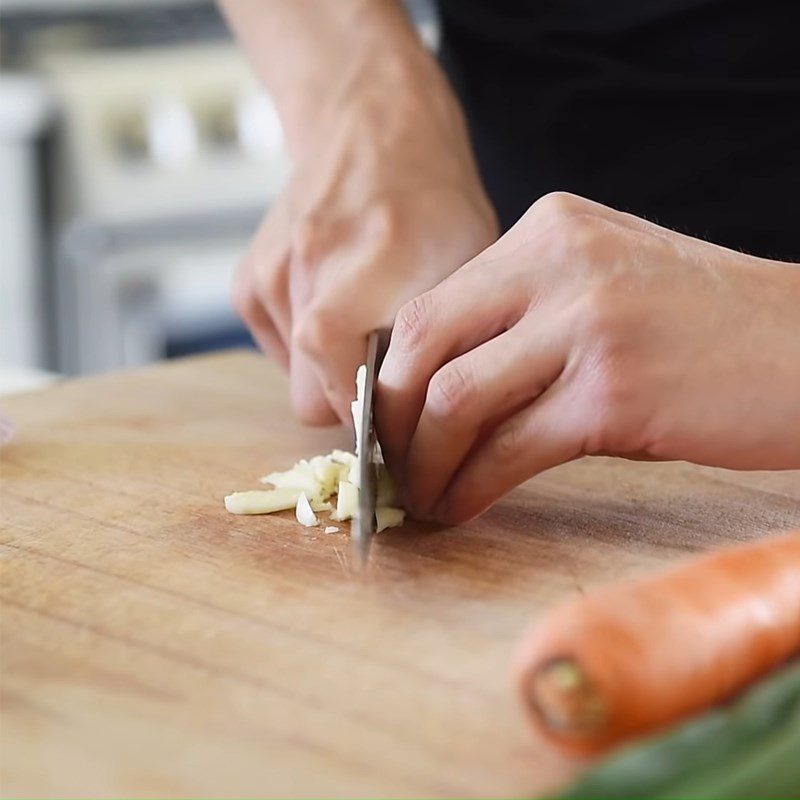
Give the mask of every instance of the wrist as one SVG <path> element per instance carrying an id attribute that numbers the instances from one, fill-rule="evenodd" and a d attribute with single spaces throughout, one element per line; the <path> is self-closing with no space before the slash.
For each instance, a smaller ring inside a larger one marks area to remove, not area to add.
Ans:
<path id="1" fill-rule="evenodd" d="M 248 51 L 253 65 L 276 105 L 292 156 L 303 151 L 316 136 L 324 136 L 340 105 L 357 105 L 359 94 L 371 95 L 370 103 L 376 103 L 375 95 L 382 93 L 384 106 L 392 105 L 392 93 L 403 80 L 391 76 L 392 71 L 412 75 L 427 73 L 433 84 L 446 82 L 427 52 L 399 0 L 232 0 L 219 0 L 231 27 Z M 427 88 L 422 82 L 418 91 L 425 92 Z"/>
<path id="2" fill-rule="evenodd" d="M 417 39 L 392 41 L 362 34 L 345 55 L 331 54 L 325 61 L 325 67 L 295 84 L 292 91 L 275 97 L 290 154 L 296 159 L 300 159 L 319 142 L 328 140 L 335 129 L 341 125 L 352 124 L 357 130 L 359 119 L 378 126 L 406 120 L 409 125 L 426 109 L 434 115 L 457 108 L 448 84 L 436 63 Z"/>

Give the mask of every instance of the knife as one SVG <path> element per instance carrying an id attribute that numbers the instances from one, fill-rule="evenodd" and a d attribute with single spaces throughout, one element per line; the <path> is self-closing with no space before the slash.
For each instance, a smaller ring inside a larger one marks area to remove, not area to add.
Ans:
<path id="1" fill-rule="evenodd" d="M 351 534 L 351 548 L 352 560 L 357 570 L 363 569 L 367 563 L 371 541 L 376 529 L 375 513 L 377 496 L 377 462 L 376 455 L 379 451 L 374 425 L 374 390 L 378 374 L 389 343 L 390 331 L 382 329 L 371 332 L 368 339 L 365 380 L 363 392 L 363 405 L 360 419 L 355 421 L 359 428 L 359 437 L 358 468 L 360 484 L 358 517 L 354 521 Z"/>

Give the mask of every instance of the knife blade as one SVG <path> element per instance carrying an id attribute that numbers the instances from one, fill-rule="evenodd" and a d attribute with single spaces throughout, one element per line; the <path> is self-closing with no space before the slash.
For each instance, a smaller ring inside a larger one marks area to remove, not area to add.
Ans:
<path id="1" fill-rule="evenodd" d="M 354 421 L 359 428 L 357 440 L 360 445 L 358 449 L 358 471 L 360 483 L 359 500 L 359 513 L 353 523 L 351 535 L 351 548 L 352 562 L 359 571 L 367 565 L 371 541 L 376 529 L 375 513 L 377 497 L 377 439 L 374 426 L 374 391 L 378 373 L 389 343 L 390 330 L 375 330 L 369 334 L 368 342 L 362 407 L 360 419 Z"/>

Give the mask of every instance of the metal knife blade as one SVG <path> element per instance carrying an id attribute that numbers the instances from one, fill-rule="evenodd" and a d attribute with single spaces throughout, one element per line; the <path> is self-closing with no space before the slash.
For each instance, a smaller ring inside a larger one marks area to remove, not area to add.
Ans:
<path id="1" fill-rule="evenodd" d="M 359 434 L 360 448 L 358 455 L 358 466 L 360 483 L 359 502 L 359 515 L 354 521 L 351 531 L 351 542 L 352 560 L 357 569 L 363 569 L 367 564 L 371 540 L 376 528 L 375 510 L 377 497 L 376 462 L 376 447 L 377 441 L 374 425 L 374 390 L 379 370 L 388 346 L 390 332 L 386 330 L 376 330 L 369 334 L 366 363 L 366 371 L 361 418 L 355 423 L 360 426 Z"/>

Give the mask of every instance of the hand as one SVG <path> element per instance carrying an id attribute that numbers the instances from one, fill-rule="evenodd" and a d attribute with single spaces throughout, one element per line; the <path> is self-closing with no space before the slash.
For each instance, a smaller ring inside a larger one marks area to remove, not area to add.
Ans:
<path id="1" fill-rule="evenodd" d="M 460 110 L 436 64 L 416 44 L 411 52 L 353 54 L 350 66 L 294 142 L 295 170 L 287 189 L 263 222 L 235 279 L 232 301 L 260 346 L 290 370 L 293 408 L 303 421 L 316 425 L 349 420 L 349 404 L 355 393 L 354 377 L 357 366 L 364 361 L 367 334 L 377 327 L 390 327 L 399 306 L 433 286 L 497 238 L 496 218 L 480 184 Z"/>
<path id="2" fill-rule="evenodd" d="M 614 455 L 637 459 L 682 460 L 736 469 L 800 468 L 800 266 L 759 259 L 697 240 L 574 196 L 554 193 L 537 201 L 513 229 L 443 283 L 400 309 L 380 377 L 376 402 L 379 436 L 390 468 L 404 485 L 410 510 L 453 523 L 472 518 L 524 480 L 544 470 L 583 455 Z"/>

